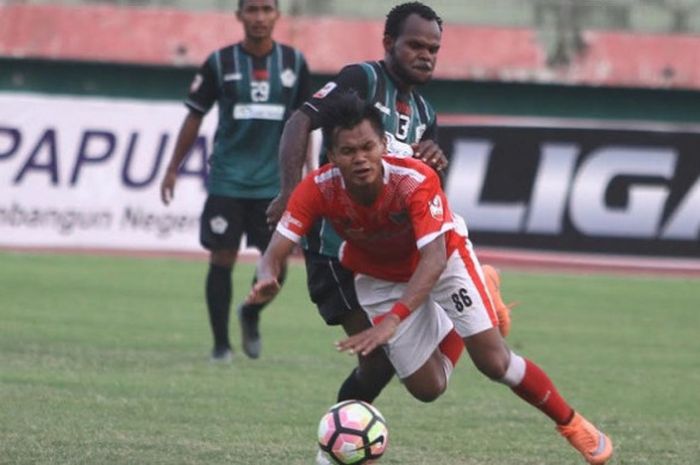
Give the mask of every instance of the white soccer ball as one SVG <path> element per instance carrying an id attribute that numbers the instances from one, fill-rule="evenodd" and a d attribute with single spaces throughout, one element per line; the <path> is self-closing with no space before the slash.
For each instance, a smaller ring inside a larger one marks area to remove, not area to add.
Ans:
<path id="1" fill-rule="evenodd" d="M 385 451 L 388 441 L 388 431 L 384 417 L 376 408 L 369 404 L 358 400 L 347 400 L 330 407 L 321 419 L 318 429 L 318 439 L 319 451 L 316 459 L 317 465 L 357 465 L 373 463 L 379 459 Z"/>

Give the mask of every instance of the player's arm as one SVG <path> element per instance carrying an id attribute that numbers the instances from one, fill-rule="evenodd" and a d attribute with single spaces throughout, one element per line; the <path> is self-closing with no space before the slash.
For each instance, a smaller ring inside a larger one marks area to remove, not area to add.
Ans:
<path id="1" fill-rule="evenodd" d="M 420 259 L 416 269 L 408 282 L 403 295 L 394 305 L 391 311 L 374 319 L 372 327 L 337 343 L 338 351 L 348 351 L 352 354 L 359 353 L 364 356 L 368 354 L 376 348 L 386 343 L 393 335 L 401 322 L 425 302 L 446 266 L 446 247 L 444 234 L 441 234 L 420 249 Z"/>
<path id="2" fill-rule="evenodd" d="M 311 120 L 303 111 L 297 110 L 291 116 L 286 123 L 280 141 L 279 155 L 280 187 L 280 192 L 276 198 L 272 200 L 266 211 L 268 225 L 273 226 L 279 221 L 285 209 L 292 191 L 300 181 L 309 147 L 309 135 L 311 131 Z"/>
<path id="3" fill-rule="evenodd" d="M 266 213 L 268 223 L 271 227 L 280 220 L 292 191 L 300 181 L 308 154 L 309 146 L 309 137 L 312 130 L 321 126 L 327 96 L 337 92 L 346 90 L 351 88 L 356 90 L 361 97 L 365 98 L 368 84 L 366 75 L 359 65 L 351 65 L 346 67 L 331 81 L 318 91 L 298 110 L 293 113 L 286 123 L 280 140 L 279 155 L 280 187 L 280 193 L 269 205 Z"/>
<path id="4" fill-rule="evenodd" d="M 323 201 L 314 180 L 315 173 L 311 173 L 294 189 L 290 197 L 288 206 L 259 262 L 256 274 L 256 280 L 246 300 L 247 303 L 264 303 L 273 298 L 279 291 L 280 285 L 277 279 L 281 272 L 287 259 L 302 238 L 321 213 Z"/>
<path id="5" fill-rule="evenodd" d="M 190 86 L 189 93 L 185 103 L 189 110 L 180 128 L 173 153 L 167 167 L 160 187 L 161 199 L 166 206 L 173 198 L 178 170 L 198 136 L 203 117 L 213 105 L 216 100 L 218 92 L 217 78 L 213 69 L 217 54 L 211 54 L 197 72 Z"/>
<path id="6" fill-rule="evenodd" d="M 178 170 L 184 159 L 197 138 L 204 115 L 191 109 L 183 121 L 179 132 L 174 150 L 163 177 L 160 188 L 162 202 L 167 205 L 171 202 L 174 196 L 174 191 Z"/>
<path id="7" fill-rule="evenodd" d="M 266 302 L 274 298 L 280 290 L 280 284 L 277 277 L 281 275 L 282 270 L 287 259 L 292 253 L 296 243 L 275 230 L 272 236 L 271 240 L 262 257 L 258 265 L 256 275 L 256 281 L 250 291 L 246 299 L 246 304 L 258 304 Z"/>

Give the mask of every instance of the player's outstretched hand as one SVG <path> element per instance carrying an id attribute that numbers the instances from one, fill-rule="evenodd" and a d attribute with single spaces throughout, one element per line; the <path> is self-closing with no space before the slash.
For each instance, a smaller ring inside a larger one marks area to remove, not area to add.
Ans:
<path id="1" fill-rule="evenodd" d="M 245 301 L 245 304 L 261 304 L 269 301 L 277 295 L 281 287 L 277 279 L 271 278 L 264 280 L 260 280 L 255 283 L 251 289 Z"/>
<path id="2" fill-rule="evenodd" d="M 339 351 L 346 351 L 352 355 L 358 353 L 365 356 L 372 352 L 374 349 L 388 342 L 395 332 L 400 321 L 395 315 L 390 315 L 374 326 L 359 333 L 349 337 L 336 343 L 336 346 Z"/>
<path id="3" fill-rule="evenodd" d="M 161 183 L 160 189 L 161 197 L 162 202 L 167 205 L 171 202 L 174 197 L 174 190 L 177 176 L 177 172 L 173 172 L 167 171 Z"/>
<path id="4" fill-rule="evenodd" d="M 445 155 L 442 150 L 435 141 L 428 139 L 412 144 L 412 146 L 414 153 L 414 158 L 418 158 L 430 166 L 437 171 L 442 171 L 447 167 L 448 163 L 447 157 Z"/>
<path id="5" fill-rule="evenodd" d="M 267 223 L 271 230 L 274 228 L 281 218 L 285 210 L 288 200 L 288 196 L 280 194 L 272 200 L 266 209 Z"/>

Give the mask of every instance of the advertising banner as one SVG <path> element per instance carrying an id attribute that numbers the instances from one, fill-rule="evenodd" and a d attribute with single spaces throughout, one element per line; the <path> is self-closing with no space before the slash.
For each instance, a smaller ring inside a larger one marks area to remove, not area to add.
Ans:
<path id="1" fill-rule="evenodd" d="M 451 161 L 447 184 L 447 193 L 454 211 L 465 217 L 473 238 L 480 245 L 591 253 L 605 253 L 700 258 L 700 133 L 662 128 L 641 127 L 620 129 L 572 127 L 494 126 L 449 126 L 440 128 L 440 144 L 450 156 Z"/>
<path id="2" fill-rule="evenodd" d="M 189 251 L 201 251 L 198 241 L 198 222 L 205 197 L 206 161 L 211 151 L 216 120 L 213 110 L 205 119 L 199 137 L 181 169 L 173 202 L 167 207 L 160 202 L 159 184 L 172 152 L 180 125 L 187 111 L 181 102 L 145 101 L 0 93 L 0 246 L 43 247 L 67 247 Z"/>

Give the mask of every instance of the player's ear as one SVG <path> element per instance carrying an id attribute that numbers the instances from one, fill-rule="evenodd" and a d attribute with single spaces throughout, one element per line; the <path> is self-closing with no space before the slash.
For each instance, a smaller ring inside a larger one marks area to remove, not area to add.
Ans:
<path id="1" fill-rule="evenodd" d="M 383 41 L 382 41 L 385 53 L 390 53 L 394 45 L 395 41 L 393 38 L 388 35 L 384 35 L 383 37 Z"/>

